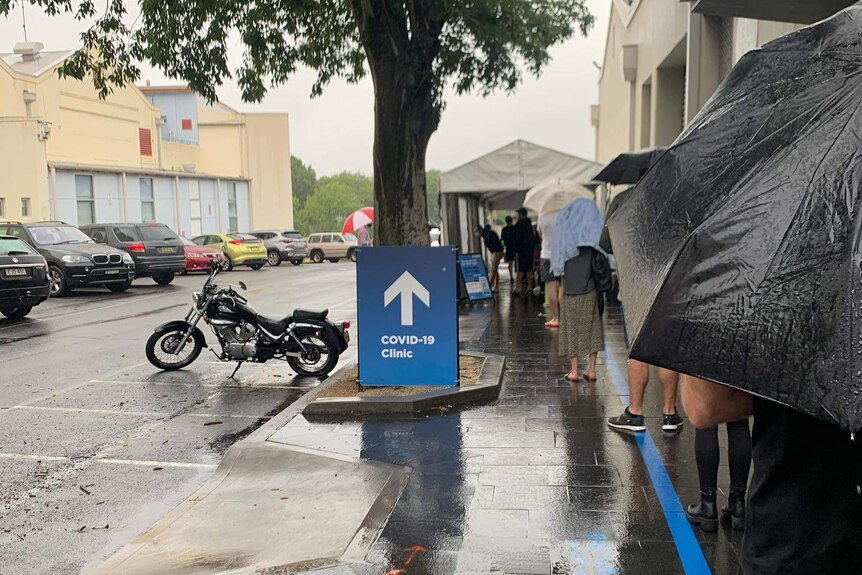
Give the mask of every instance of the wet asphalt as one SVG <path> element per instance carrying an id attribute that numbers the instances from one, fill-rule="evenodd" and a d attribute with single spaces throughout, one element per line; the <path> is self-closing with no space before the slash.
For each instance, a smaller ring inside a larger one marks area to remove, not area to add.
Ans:
<path id="1" fill-rule="evenodd" d="M 204 484 L 229 446 L 249 434 L 320 382 L 294 376 L 285 362 L 243 366 L 232 381 L 229 377 L 234 364 L 223 364 L 205 350 L 195 364 L 180 372 L 162 373 L 147 363 L 143 345 L 154 327 L 168 320 L 182 319 L 191 304 L 191 294 L 205 282 L 205 275 L 180 276 L 169 286 L 158 286 L 149 279 L 139 279 L 125 294 L 113 294 L 103 289 L 84 289 L 37 306 L 26 320 L 16 322 L 0 319 L 0 558 L 0 575 L 77 573 L 95 566 Z M 244 268 L 220 276 L 219 283 L 244 281 L 248 286 L 247 298 L 261 313 L 284 316 L 297 307 L 315 309 L 330 308 L 332 319 L 356 321 L 355 266 L 348 262 L 283 266 L 255 271 Z M 355 358 L 356 348 L 352 345 L 343 359 Z"/>

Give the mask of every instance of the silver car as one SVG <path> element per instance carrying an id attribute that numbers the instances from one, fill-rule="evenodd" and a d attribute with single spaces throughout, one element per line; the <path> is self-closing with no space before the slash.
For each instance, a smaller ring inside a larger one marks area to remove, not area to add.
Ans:
<path id="1" fill-rule="evenodd" d="M 267 260 L 270 266 L 278 266 L 284 261 L 289 261 L 294 265 L 300 265 L 308 255 L 307 244 L 303 236 L 299 232 L 292 230 L 262 230 L 252 232 L 252 235 L 262 239 L 267 250 Z"/>

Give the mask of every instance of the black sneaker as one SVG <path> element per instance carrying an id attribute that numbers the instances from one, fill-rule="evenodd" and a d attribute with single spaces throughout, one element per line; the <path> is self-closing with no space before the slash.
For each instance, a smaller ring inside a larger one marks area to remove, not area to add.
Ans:
<path id="1" fill-rule="evenodd" d="M 636 415 L 632 414 L 627 407 L 623 413 L 619 416 L 608 419 L 608 424 L 611 428 L 615 429 L 633 431 L 642 431 L 646 430 L 645 422 L 643 415 Z"/>
<path id="2" fill-rule="evenodd" d="M 684 422 L 682 418 L 676 413 L 671 414 L 663 414 L 663 423 L 662 427 L 663 431 L 676 431 L 683 426 Z"/>

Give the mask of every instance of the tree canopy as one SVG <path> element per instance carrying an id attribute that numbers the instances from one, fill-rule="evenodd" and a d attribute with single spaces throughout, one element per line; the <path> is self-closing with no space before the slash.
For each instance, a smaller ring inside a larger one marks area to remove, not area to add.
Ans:
<path id="1" fill-rule="evenodd" d="M 307 199 L 314 191 L 317 181 L 316 173 L 310 165 L 306 165 L 301 159 L 295 156 L 291 156 L 291 171 L 292 191 L 294 200 L 298 200 L 298 204 L 300 208 L 304 205 Z"/>
<path id="2" fill-rule="evenodd" d="M 49 14 L 72 13 L 77 19 L 93 23 L 82 35 L 82 48 L 63 64 L 60 73 L 81 79 L 89 75 L 102 96 L 109 93 L 112 85 L 132 82 L 140 78 L 139 61 L 148 61 L 213 102 L 220 84 L 234 77 L 246 102 L 259 102 L 272 87 L 285 83 L 301 65 L 318 71 L 311 93 L 318 94 L 336 76 L 354 83 L 370 71 L 375 91 L 374 189 L 376 210 L 380 221 L 376 229 L 379 244 L 428 244 L 425 159 L 428 142 L 440 123 L 444 88 L 451 85 L 459 94 L 473 91 L 485 95 L 497 89 L 513 91 L 525 73 L 538 74 L 549 60 L 549 48 L 579 32 L 586 34 L 594 20 L 583 0 L 255 0 L 139 0 L 139 16 L 129 25 L 124 0 L 108 0 L 104 9 L 93 0 L 0 0 L 0 14 L 7 14 L 20 2 L 36 5 Z M 240 63 L 229 61 L 228 43 L 244 47 Z"/>

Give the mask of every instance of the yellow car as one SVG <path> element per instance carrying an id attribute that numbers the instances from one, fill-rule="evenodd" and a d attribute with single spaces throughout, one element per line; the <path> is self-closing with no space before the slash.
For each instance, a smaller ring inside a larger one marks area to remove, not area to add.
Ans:
<path id="1" fill-rule="evenodd" d="M 250 234 L 236 233 L 228 234 L 208 234 L 192 238 L 192 243 L 221 250 L 226 256 L 228 272 L 235 266 L 247 266 L 254 270 L 260 270 L 267 262 L 267 252 L 262 240 Z"/>

